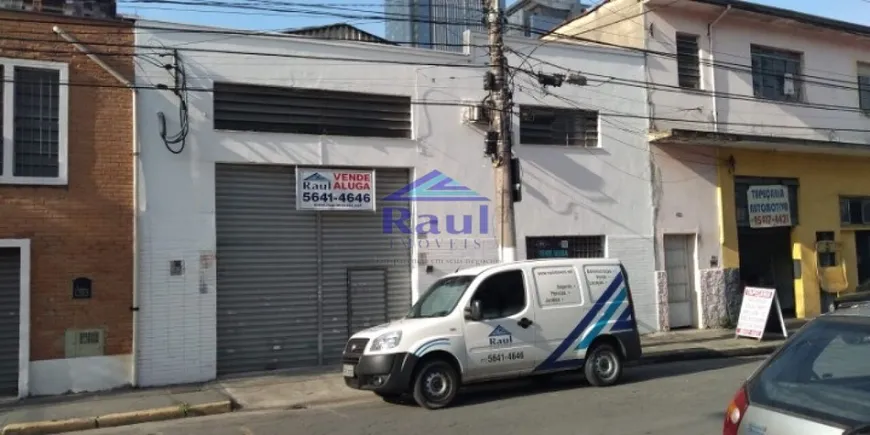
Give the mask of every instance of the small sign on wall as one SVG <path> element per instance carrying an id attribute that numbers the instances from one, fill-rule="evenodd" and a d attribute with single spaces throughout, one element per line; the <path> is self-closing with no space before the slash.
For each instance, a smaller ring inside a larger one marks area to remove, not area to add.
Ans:
<path id="1" fill-rule="evenodd" d="M 332 169 L 316 168 L 296 168 L 296 204 L 297 210 L 311 210 L 328 211 L 345 210 L 370 211 L 376 210 L 375 197 L 375 170 Z"/>
<path id="2" fill-rule="evenodd" d="M 72 295 L 73 299 L 90 299 L 92 296 L 92 280 L 88 278 L 84 277 L 80 277 L 73 280 L 72 285 Z"/>
<path id="3" fill-rule="evenodd" d="M 749 222 L 751 228 L 766 228 L 788 226 L 792 226 L 791 213 L 791 207 L 789 199 L 789 191 L 787 186 L 783 185 L 760 185 L 758 186 L 749 186 L 747 192 L 747 206 Z"/>

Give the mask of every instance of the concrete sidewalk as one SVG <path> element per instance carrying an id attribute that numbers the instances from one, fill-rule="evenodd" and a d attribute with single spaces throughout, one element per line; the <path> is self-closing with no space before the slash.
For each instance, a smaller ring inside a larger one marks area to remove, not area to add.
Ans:
<path id="1" fill-rule="evenodd" d="M 222 380 L 195 386 L 142 390 L 126 390 L 104 393 L 28 399 L 0 407 L 0 424 L 3 428 L 1 434 L 50 434 L 89 429 L 228 412 L 238 408 L 249 410 L 260 409 L 302 409 L 323 405 L 373 400 L 374 394 L 348 389 L 339 373 L 284 371 Z M 649 364 L 702 359 L 762 355 L 772 353 L 783 341 L 783 337 L 773 337 L 761 341 L 745 338 L 735 339 L 733 330 L 689 330 L 651 334 L 643 337 L 644 357 L 639 364 Z"/>
<path id="2" fill-rule="evenodd" d="M 0 425 L 3 435 L 33 435 L 52 434 L 98 428 L 130 425 L 138 423 L 226 413 L 233 410 L 233 400 L 222 391 L 211 386 L 201 386 L 139 390 L 128 389 L 95 394 L 79 394 L 42 398 L 31 398 L 0 406 Z"/>

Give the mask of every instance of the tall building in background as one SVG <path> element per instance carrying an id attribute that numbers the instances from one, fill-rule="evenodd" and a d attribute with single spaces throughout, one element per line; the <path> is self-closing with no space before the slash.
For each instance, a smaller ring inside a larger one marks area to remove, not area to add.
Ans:
<path id="1" fill-rule="evenodd" d="M 0 8 L 23 11 L 53 13 L 71 16 L 97 18 L 116 18 L 116 0 L 0 0 Z"/>
<path id="2" fill-rule="evenodd" d="M 592 5 L 576 0 L 519 0 L 512 4 L 506 12 L 508 24 L 506 34 L 510 36 L 520 36 L 534 38 L 539 38 L 542 34 L 550 31 L 569 19 L 580 15 Z"/>
<path id="3" fill-rule="evenodd" d="M 479 31 L 485 30 L 482 0 L 385 0 L 385 12 L 388 19 L 385 31 L 386 38 L 402 45 L 445 51 L 461 51 L 463 43 L 463 32 L 468 29 Z M 500 0 L 501 8 L 505 8 L 505 0 Z"/>

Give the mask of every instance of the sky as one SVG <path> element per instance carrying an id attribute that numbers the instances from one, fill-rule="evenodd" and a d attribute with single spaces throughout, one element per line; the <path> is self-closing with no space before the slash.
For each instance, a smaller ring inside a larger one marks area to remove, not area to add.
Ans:
<path id="1" fill-rule="evenodd" d="M 148 19 L 251 30 L 276 30 L 323 25 L 338 22 L 347 22 L 376 35 L 383 36 L 385 22 L 363 16 L 383 14 L 383 0 L 286 0 L 291 6 L 279 6 L 283 9 L 289 8 L 295 12 L 270 12 L 251 10 L 234 10 L 207 8 L 202 6 L 187 6 L 177 3 L 208 3 L 192 0 L 168 1 L 164 2 L 151 0 L 118 0 L 119 8 L 122 13 Z M 753 2 L 856 23 L 870 26 L 870 0 L 753 0 Z M 315 14 L 298 12 L 307 4 L 326 5 L 344 8 L 325 13 L 323 8 L 316 9 Z M 243 3 L 246 0 L 228 0 Z M 277 4 L 277 1 L 263 3 Z M 515 0 L 507 0 L 509 5 Z"/>

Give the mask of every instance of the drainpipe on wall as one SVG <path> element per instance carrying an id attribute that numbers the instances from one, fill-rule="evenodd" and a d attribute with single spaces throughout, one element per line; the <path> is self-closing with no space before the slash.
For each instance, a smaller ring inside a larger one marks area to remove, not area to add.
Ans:
<path id="1" fill-rule="evenodd" d="M 133 213 L 132 230 L 133 234 L 132 297 L 132 326 L 131 385 L 135 387 L 138 383 L 138 367 L 137 363 L 138 349 L 138 316 L 139 294 L 139 259 L 138 204 L 139 164 L 140 159 L 139 144 L 137 136 L 137 102 L 138 90 L 135 85 L 116 70 L 104 62 L 74 38 L 58 26 L 54 26 L 53 31 L 114 77 L 124 85 L 133 91 L 132 112 L 133 123 L 132 128 L 132 154 L 133 158 L 132 177 L 132 188 L 133 194 L 132 201 Z"/>
<path id="2" fill-rule="evenodd" d="M 708 59 L 710 63 L 711 78 L 711 91 L 713 106 L 713 117 L 714 131 L 718 133 L 720 129 L 719 124 L 718 95 L 717 96 L 715 60 L 714 50 L 714 42 L 713 27 L 731 10 L 732 6 L 729 4 L 715 20 L 708 24 L 708 42 L 709 46 L 708 51 Z"/>

